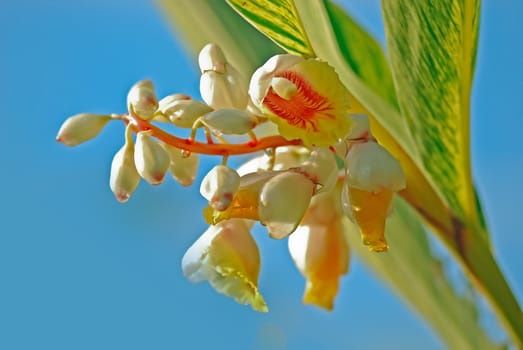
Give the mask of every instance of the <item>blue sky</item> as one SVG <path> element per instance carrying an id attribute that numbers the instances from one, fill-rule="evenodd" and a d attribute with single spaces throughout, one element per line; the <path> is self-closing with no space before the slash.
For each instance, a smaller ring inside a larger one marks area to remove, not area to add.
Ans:
<path id="1" fill-rule="evenodd" d="M 3 170 L 0 174 L 2 226 L 0 233 L 0 349 L 162 349 L 185 348 L 299 349 L 336 348 L 373 349 L 385 345 L 390 349 L 442 349 L 442 345 L 408 308 L 356 261 L 349 276 L 343 280 L 335 311 L 330 313 L 300 304 L 304 280 L 293 266 L 285 244 L 256 235 L 262 251 L 263 268 L 260 281 L 262 291 L 271 308 L 270 314 L 258 314 L 220 295 L 205 284 L 193 285 L 184 279 L 179 265 L 184 252 L 206 228 L 200 213 L 204 203 L 196 185 L 186 190 L 172 181 L 155 188 L 142 183 L 130 202 L 122 206 L 115 200 L 108 186 L 110 159 L 123 142 L 122 125 L 110 125 L 97 140 L 71 150 L 53 141 L 58 129 L 65 117 L 80 112 L 123 112 L 126 93 L 132 82 L 148 77 L 154 81 L 160 96 L 179 91 L 198 96 L 198 71 L 154 5 L 144 0 L 51 0 L 44 2 L 25 0 L 5 0 L 0 3 L 0 99 L 2 127 Z M 520 133 L 523 128 L 523 71 L 521 64 L 523 45 L 519 30 L 523 3 L 513 0 L 488 0 L 483 3 L 481 37 L 472 105 L 472 136 L 474 176 L 486 211 L 500 263 L 519 298 L 523 301 L 523 259 L 519 249 L 523 244 L 520 225 L 523 140 Z M 344 1 L 366 28 L 383 41 L 377 1 Z M 207 159 L 200 170 L 200 178 L 214 163 Z"/>

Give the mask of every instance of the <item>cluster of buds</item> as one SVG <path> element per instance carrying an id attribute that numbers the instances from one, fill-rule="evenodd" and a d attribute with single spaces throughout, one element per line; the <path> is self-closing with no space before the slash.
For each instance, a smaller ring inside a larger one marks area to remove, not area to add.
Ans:
<path id="1" fill-rule="evenodd" d="M 162 183 L 168 171 L 183 186 L 192 185 L 198 169 L 198 154 L 218 155 L 223 159 L 202 180 L 199 191 L 209 204 L 202 212 L 210 227 L 189 249 L 181 262 L 185 277 L 194 282 L 206 280 L 218 291 L 260 311 L 267 311 L 267 307 L 258 289 L 258 277 L 260 270 L 260 253 L 250 231 L 255 221 L 265 226 L 271 239 L 283 239 L 288 237 L 289 251 L 298 268 L 307 280 L 304 301 L 331 310 L 338 290 L 340 277 L 348 272 L 349 252 L 343 221 L 348 218 L 359 226 L 363 242 L 372 251 L 386 251 L 388 247 L 384 234 L 386 218 L 391 212 L 394 193 L 406 187 L 405 178 L 400 163 L 372 137 L 367 116 L 351 114 L 349 95 L 333 68 L 321 60 L 285 54 L 272 57 L 252 75 L 249 83 L 227 60 L 218 45 L 208 44 L 199 54 L 201 102 L 183 94 L 173 94 L 158 100 L 152 82 L 146 80 L 136 83 L 128 93 L 126 114 L 80 114 L 67 119 L 58 133 L 57 140 L 69 146 L 74 146 L 96 137 L 110 120 L 121 120 L 126 124 L 123 147 L 115 154 L 111 168 L 110 187 L 118 200 L 124 202 L 128 200 L 142 178 L 153 186 Z M 236 170 L 227 165 L 229 155 L 259 154 Z M 257 135 L 257 125 L 273 122 L 278 132 L 270 135 Z M 183 139 L 160 128 L 162 124 L 186 129 L 188 135 Z M 249 141 L 240 143 L 231 142 L 231 135 L 246 135 Z M 198 130 L 203 130 L 204 141 L 199 141 Z"/>

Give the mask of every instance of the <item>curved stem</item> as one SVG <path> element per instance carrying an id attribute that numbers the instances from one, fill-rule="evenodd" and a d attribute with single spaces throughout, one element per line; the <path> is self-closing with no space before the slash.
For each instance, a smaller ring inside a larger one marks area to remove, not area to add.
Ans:
<path id="1" fill-rule="evenodd" d="M 150 130 L 154 137 L 170 145 L 182 150 L 200 154 L 227 156 L 253 153 L 267 149 L 285 146 L 298 146 L 303 144 L 300 139 L 288 140 L 281 136 L 270 136 L 259 139 L 254 139 L 248 142 L 240 144 L 215 144 L 205 143 L 183 138 L 177 137 L 151 124 L 150 122 L 128 114 L 121 115 L 121 119 L 130 124 L 135 132 Z"/>

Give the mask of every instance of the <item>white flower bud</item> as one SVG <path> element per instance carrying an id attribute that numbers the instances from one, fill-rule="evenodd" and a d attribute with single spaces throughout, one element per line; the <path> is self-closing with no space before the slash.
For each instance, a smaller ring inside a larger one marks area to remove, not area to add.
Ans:
<path id="1" fill-rule="evenodd" d="M 237 108 L 242 110 L 246 108 L 249 100 L 247 89 L 247 82 L 239 72 L 232 66 L 227 61 L 223 52 L 217 44 L 207 44 L 201 51 L 199 55 L 199 65 L 202 73 L 200 81 L 200 92 L 203 100 L 210 106 L 215 109 L 230 108 Z"/>
<path id="2" fill-rule="evenodd" d="M 200 69 L 202 73 L 204 73 L 211 70 L 222 74 L 226 73 L 226 67 L 227 61 L 225 56 L 223 52 L 219 46 L 215 44 L 211 43 L 203 47 L 199 54 L 198 60 Z"/>
<path id="3" fill-rule="evenodd" d="M 159 102 L 158 110 L 163 111 L 167 109 L 171 106 L 171 104 L 175 103 L 178 101 L 183 101 L 192 100 L 192 98 L 188 95 L 181 93 L 175 93 L 177 94 L 173 94 L 163 97 Z"/>
<path id="4" fill-rule="evenodd" d="M 141 177 L 151 184 L 154 185 L 158 185 L 162 183 L 166 172 L 170 163 L 170 159 L 168 154 L 163 147 L 149 136 L 150 132 L 148 131 L 137 132 L 134 158 L 137 170 Z"/>
<path id="5" fill-rule="evenodd" d="M 379 192 L 386 189 L 395 192 L 406 188 L 406 179 L 399 161 L 392 156 L 385 148 L 375 142 L 370 141 L 363 143 L 353 144 L 346 158 L 347 176 L 346 180 L 349 187 L 370 192 Z"/>
<path id="6" fill-rule="evenodd" d="M 140 176 L 137 171 L 134 160 L 134 146 L 131 139 L 128 139 L 124 145 L 115 155 L 111 164 L 110 179 L 110 187 L 119 202 L 123 203 L 127 201 L 138 186 L 140 180 Z"/>
<path id="7" fill-rule="evenodd" d="M 154 86 L 150 80 L 142 80 L 133 85 L 130 90 L 127 97 L 127 103 L 129 111 L 133 111 L 136 115 L 145 120 L 151 119 L 156 111 L 158 107 L 158 101 L 156 95 L 154 91 Z"/>
<path id="8" fill-rule="evenodd" d="M 202 196 L 208 200 L 211 207 L 218 211 L 223 211 L 227 209 L 231 203 L 235 194 L 240 186 L 240 177 L 236 171 L 224 165 L 218 165 L 213 168 L 205 177 L 202 181 L 200 189 Z"/>
<path id="9" fill-rule="evenodd" d="M 62 125 L 57 135 L 56 140 L 68 146 L 75 146 L 92 139 L 96 137 L 106 125 L 109 120 L 111 120 L 111 116 L 107 115 L 100 115 L 88 113 L 81 113 L 68 118 Z"/>
<path id="10" fill-rule="evenodd" d="M 200 120 L 203 124 L 212 130 L 215 134 L 219 135 L 223 134 L 230 135 L 230 134 L 237 135 L 245 134 L 253 129 L 257 125 L 258 121 L 256 117 L 242 110 L 236 109 L 220 109 L 203 115 Z"/>
<path id="11" fill-rule="evenodd" d="M 299 168 L 306 173 L 308 177 L 321 186 L 319 190 L 322 191 L 330 191 L 335 186 L 338 176 L 338 168 L 336 160 L 333 153 L 326 147 L 316 147 L 311 153 L 309 159 Z"/>
<path id="12" fill-rule="evenodd" d="M 212 108 L 201 102 L 193 100 L 186 95 L 180 94 L 174 94 L 176 95 L 171 95 L 164 98 L 160 101 L 158 109 L 164 117 L 168 119 L 176 126 L 184 128 L 191 128 L 196 119 L 207 113 L 211 112 Z"/>
<path id="13" fill-rule="evenodd" d="M 248 102 L 247 82 L 235 68 L 227 64 L 227 69 L 226 73 L 221 73 L 214 71 L 207 71 L 202 74 L 200 80 L 200 91 L 202 99 L 210 106 L 215 109 L 229 108 L 246 109 Z"/>
<path id="14" fill-rule="evenodd" d="M 259 213 L 260 222 L 267 227 L 269 234 L 272 238 L 279 239 L 285 238 L 294 231 L 300 222 L 308 207 L 315 188 L 315 184 L 302 174 L 294 172 L 284 172 L 273 177 L 264 185 L 260 192 Z"/>
<path id="15" fill-rule="evenodd" d="M 199 163 L 199 159 L 198 154 L 194 153 L 190 153 L 189 155 L 184 155 L 182 150 L 167 144 L 162 144 L 163 148 L 169 153 L 170 161 L 169 170 L 174 179 L 183 186 L 187 187 L 191 185 L 194 181 L 197 173 Z"/>

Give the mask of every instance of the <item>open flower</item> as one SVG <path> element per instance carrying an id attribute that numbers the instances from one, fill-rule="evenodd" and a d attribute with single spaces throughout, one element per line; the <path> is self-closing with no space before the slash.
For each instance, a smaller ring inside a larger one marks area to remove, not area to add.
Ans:
<path id="1" fill-rule="evenodd" d="M 182 260 L 182 269 L 186 278 L 195 283 L 207 280 L 215 290 L 226 295 L 234 298 L 238 303 L 251 305 L 253 309 L 263 312 L 269 311 L 257 286 L 260 269 L 260 254 L 257 246 L 249 231 L 249 227 L 245 221 L 240 219 L 232 219 L 220 223 L 214 226 L 210 226 L 206 232 L 189 248 Z"/>
<path id="2" fill-rule="evenodd" d="M 329 146 L 344 138 L 350 129 L 350 118 L 346 115 L 349 107 L 348 93 L 333 68 L 326 63 L 315 59 L 305 59 L 292 55 L 284 54 L 274 56 L 269 60 L 253 74 L 249 87 L 249 93 L 255 105 L 263 111 L 272 121 L 278 125 L 279 133 L 288 139 L 300 139 L 307 145 Z"/>

